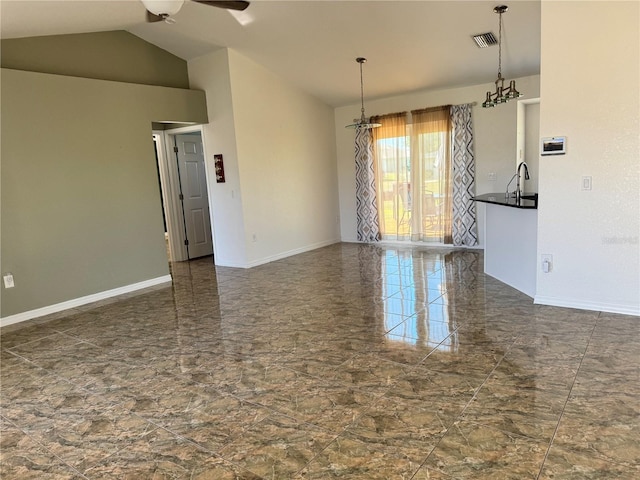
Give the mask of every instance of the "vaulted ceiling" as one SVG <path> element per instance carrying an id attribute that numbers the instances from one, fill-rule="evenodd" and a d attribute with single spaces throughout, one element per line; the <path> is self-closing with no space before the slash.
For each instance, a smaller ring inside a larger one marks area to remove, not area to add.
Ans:
<path id="1" fill-rule="evenodd" d="M 493 82 L 497 74 L 498 46 L 478 49 L 471 36 L 491 31 L 498 37 L 498 15 L 493 12 L 496 1 L 415 1 L 254 0 L 245 12 L 232 12 L 188 1 L 175 16 L 176 24 L 146 23 L 144 6 L 137 0 L 45 0 L 41 1 L 1 0 L 0 5 L 0 31 L 2 38 L 10 38 L 117 30 L 126 30 L 186 60 L 194 58 L 223 47 L 232 48 L 270 70 L 288 82 L 335 107 L 357 102 L 360 94 L 359 68 L 354 58 L 364 56 L 369 60 L 364 66 L 365 98 L 385 97 L 425 89 L 433 89 Z M 540 67 L 540 1 L 509 0 L 509 12 L 504 14 L 502 61 L 503 74 L 508 78 L 538 74 Z"/>

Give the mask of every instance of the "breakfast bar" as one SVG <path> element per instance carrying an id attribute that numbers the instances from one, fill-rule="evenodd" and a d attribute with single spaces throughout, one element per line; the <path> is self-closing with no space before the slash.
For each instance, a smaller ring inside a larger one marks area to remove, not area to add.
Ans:
<path id="1" fill-rule="evenodd" d="M 538 194 L 532 193 L 524 193 L 518 198 L 503 192 L 483 194 L 474 197 L 474 201 L 484 204 L 485 208 L 484 269 L 485 273 L 507 284 L 533 298 L 536 292 L 537 220 Z"/>

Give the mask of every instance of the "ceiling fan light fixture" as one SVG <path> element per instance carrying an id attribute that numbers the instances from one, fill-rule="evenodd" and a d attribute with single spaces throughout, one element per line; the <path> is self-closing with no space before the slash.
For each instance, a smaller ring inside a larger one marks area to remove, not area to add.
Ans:
<path id="1" fill-rule="evenodd" d="M 182 7 L 184 3 L 184 0 L 140 0 L 148 11 L 155 15 L 163 17 L 175 15 Z"/>
<path id="2" fill-rule="evenodd" d="M 499 5 L 492 10 L 499 15 L 499 30 L 498 45 L 499 49 L 498 64 L 498 76 L 495 82 L 496 87 L 494 92 L 488 91 L 486 95 L 486 99 L 482 105 L 485 108 L 490 108 L 500 104 L 508 102 L 509 100 L 523 96 L 516 88 L 515 80 L 511 80 L 509 83 L 509 87 L 504 88 L 504 79 L 501 73 L 502 32 L 502 14 L 509 10 L 507 5 Z"/>
<path id="3" fill-rule="evenodd" d="M 372 123 L 367 120 L 365 116 L 364 101 L 363 78 L 363 74 L 362 65 L 368 60 L 363 57 L 357 57 L 356 60 L 360 67 L 360 75 L 361 97 L 361 115 L 360 120 L 352 124 L 345 126 L 345 128 L 362 129 L 370 129 L 379 127 L 382 125 L 379 123 Z"/>
<path id="4" fill-rule="evenodd" d="M 146 8 L 147 14 L 147 22 L 154 23 L 163 21 L 169 24 L 176 23 L 172 16 L 179 12 L 186 0 L 140 0 Z M 193 2 L 213 7 L 225 9 L 230 12 L 237 13 L 243 13 L 249 6 L 251 2 L 244 0 L 193 0 Z M 248 16 L 249 20 L 245 19 L 247 24 L 253 19 Z"/>

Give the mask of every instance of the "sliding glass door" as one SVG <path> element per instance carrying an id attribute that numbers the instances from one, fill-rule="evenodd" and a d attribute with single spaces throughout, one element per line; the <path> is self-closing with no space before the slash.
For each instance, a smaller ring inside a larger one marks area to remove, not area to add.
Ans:
<path id="1" fill-rule="evenodd" d="M 407 113 L 388 115 L 375 118 L 383 126 L 373 130 L 376 174 L 382 240 L 405 240 L 443 243 L 450 239 L 451 223 L 451 182 L 450 167 L 451 131 L 448 107 L 412 112 L 412 123 L 407 123 Z"/>

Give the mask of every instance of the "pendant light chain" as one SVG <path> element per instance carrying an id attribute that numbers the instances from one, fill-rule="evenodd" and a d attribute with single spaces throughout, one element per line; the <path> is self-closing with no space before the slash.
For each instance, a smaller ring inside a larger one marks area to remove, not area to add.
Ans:
<path id="1" fill-rule="evenodd" d="M 373 123 L 367 122 L 365 115 L 364 98 L 363 68 L 363 65 L 367 60 L 363 57 L 356 58 L 356 62 L 359 63 L 360 73 L 360 82 L 361 104 L 361 115 L 360 120 L 353 124 L 348 125 L 344 128 L 367 129 L 376 128 L 382 125 L 378 123 Z"/>
<path id="2" fill-rule="evenodd" d="M 363 63 L 365 62 L 359 62 L 360 71 L 360 75 L 361 97 L 361 122 L 365 124 L 365 118 L 364 99 L 363 78 Z"/>
<path id="3" fill-rule="evenodd" d="M 501 64 L 502 42 L 502 24 L 503 26 L 502 19 L 502 11 L 500 11 L 499 14 L 499 40 L 498 44 L 499 48 L 499 58 L 498 73 L 498 77 L 501 78 Z"/>

